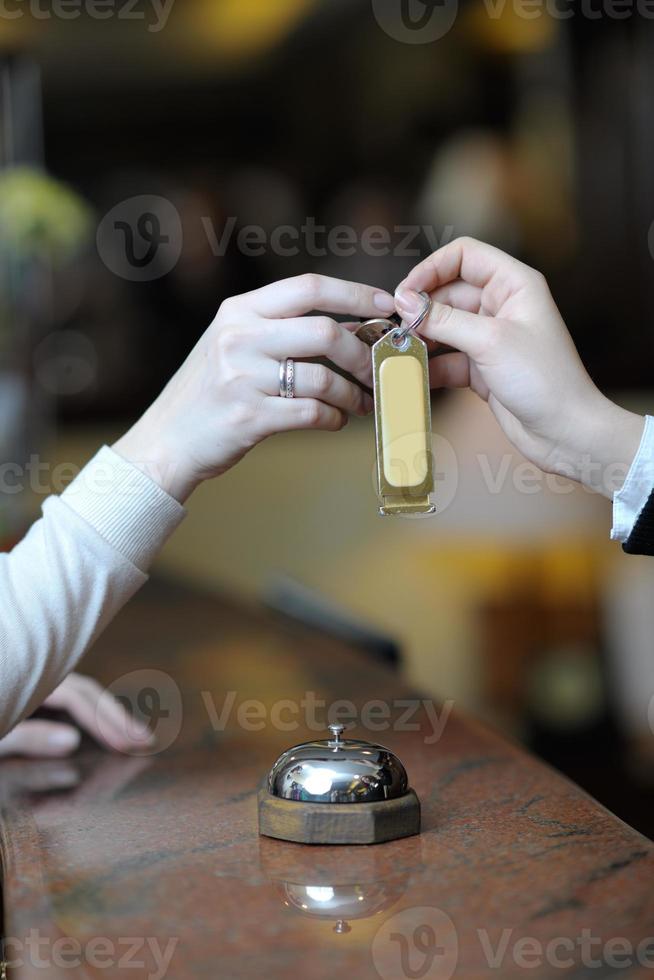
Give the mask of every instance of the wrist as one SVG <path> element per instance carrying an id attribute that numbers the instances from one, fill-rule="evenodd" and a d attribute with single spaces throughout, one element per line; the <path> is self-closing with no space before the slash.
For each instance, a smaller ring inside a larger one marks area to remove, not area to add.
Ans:
<path id="1" fill-rule="evenodd" d="M 622 408 L 598 392 L 592 405 L 584 411 L 585 425 L 581 428 L 576 446 L 573 451 L 575 472 L 573 477 L 588 488 L 610 499 L 621 489 L 638 451 L 645 426 L 645 418 Z"/>
<path id="2" fill-rule="evenodd" d="M 167 493 L 181 504 L 185 503 L 200 482 L 193 474 L 184 459 L 184 455 L 161 436 L 162 427 L 151 423 L 147 414 L 111 447 L 115 452 L 145 474 Z"/>

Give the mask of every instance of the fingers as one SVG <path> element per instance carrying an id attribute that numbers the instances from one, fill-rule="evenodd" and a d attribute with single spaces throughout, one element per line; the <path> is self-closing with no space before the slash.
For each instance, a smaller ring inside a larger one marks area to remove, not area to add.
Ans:
<path id="1" fill-rule="evenodd" d="M 482 302 L 479 306 L 489 315 L 499 315 L 507 301 L 519 293 L 528 285 L 539 291 L 546 284 L 542 275 L 532 268 L 494 247 L 470 238 L 460 238 L 440 249 L 417 266 L 400 286 L 396 294 L 397 309 L 404 316 L 401 309 L 401 293 L 406 290 L 418 292 L 426 291 L 431 294 L 448 284 L 460 280 L 482 291 Z"/>
<path id="2" fill-rule="evenodd" d="M 262 339 L 262 350 L 277 361 L 287 357 L 300 358 L 325 357 L 356 378 L 367 387 L 372 387 L 372 357 L 370 348 L 359 339 L 343 325 L 327 317 L 305 317 L 293 319 L 272 321 L 264 325 L 264 333 Z"/>
<path id="3" fill-rule="evenodd" d="M 317 400 L 302 398 L 286 399 L 278 397 L 268 397 L 264 405 L 262 415 L 265 420 L 264 427 L 264 435 L 271 435 L 278 432 L 311 429 L 336 432 L 341 430 L 347 423 L 347 416 L 338 409 Z"/>
<path id="4" fill-rule="evenodd" d="M 493 246 L 483 243 L 471 238 L 459 238 L 438 250 L 413 269 L 403 284 L 417 291 L 425 290 L 432 292 L 440 286 L 458 279 L 482 289 L 488 285 L 494 277 L 500 275 L 517 284 L 529 273 L 533 274 L 534 270 Z"/>
<path id="5" fill-rule="evenodd" d="M 58 758 L 70 755 L 78 748 L 80 741 L 80 734 L 78 730 L 71 726 L 54 722 L 39 720 L 26 720 L 17 725 L 10 733 L 0 740 L 0 757 L 15 756 L 49 758 Z"/>
<path id="6" fill-rule="evenodd" d="M 314 274 L 309 274 L 273 283 L 239 298 L 246 301 L 255 312 L 267 318 L 298 317 L 315 310 L 361 317 L 373 317 L 381 314 L 388 315 L 394 312 L 395 304 L 391 295 L 374 287 Z"/>
<path id="7" fill-rule="evenodd" d="M 439 303 L 455 307 L 461 310 L 477 314 L 481 312 L 482 302 L 482 290 L 478 287 L 471 285 L 460 280 L 456 280 L 439 288 L 432 293 L 432 299 Z"/>
<path id="8" fill-rule="evenodd" d="M 76 722 L 96 740 L 111 749 L 123 752 L 137 751 L 153 744 L 153 738 L 147 727 L 131 716 L 115 698 L 93 679 L 72 673 L 43 703 L 48 707 L 66 710 Z"/>
<path id="9" fill-rule="evenodd" d="M 449 305 L 434 302 L 430 314 L 417 330 L 419 334 L 430 340 L 434 340 L 463 352 L 474 359 L 478 359 L 484 350 L 491 332 L 495 330 L 497 321 L 487 317 L 461 310 Z M 412 319 L 411 315 L 402 314 L 405 319 Z M 423 301 L 415 293 L 421 306 Z"/>
<path id="10" fill-rule="evenodd" d="M 470 386 L 470 363 L 467 355 L 460 353 L 451 353 L 433 358 L 429 363 L 430 381 L 430 386 L 435 389 L 440 388 L 462 388 Z"/>
<path id="11" fill-rule="evenodd" d="M 295 362 L 295 398 L 305 398 L 316 399 L 348 413 L 364 416 L 369 415 L 373 408 L 372 398 L 359 387 L 322 364 Z M 277 362 L 268 361 L 270 366 L 268 370 L 269 380 L 265 390 L 272 395 L 278 394 L 278 369 Z"/>

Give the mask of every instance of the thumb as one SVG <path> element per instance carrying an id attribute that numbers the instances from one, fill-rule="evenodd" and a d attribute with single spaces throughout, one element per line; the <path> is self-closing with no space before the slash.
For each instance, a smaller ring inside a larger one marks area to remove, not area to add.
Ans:
<path id="1" fill-rule="evenodd" d="M 452 306 L 433 301 L 431 311 L 417 331 L 428 339 L 438 341 L 465 353 L 474 359 L 480 354 L 484 344 L 492 321 L 488 317 L 462 310 Z M 403 285 L 399 287 L 395 295 L 397 311 L 406 323 L 414 322 L 424 308 L 425 300 L 419 293 Z"/>
<path id="2" fill-rule="evenodd" d="M 0 757 L 13 756 L 50 758 L 64 757 L 70 755 L 78 748 L 80 741 L 80 732 L 72 726 L 55 722 L 39 720 L 28 720 L 20 723 L 0 741 Z"/>

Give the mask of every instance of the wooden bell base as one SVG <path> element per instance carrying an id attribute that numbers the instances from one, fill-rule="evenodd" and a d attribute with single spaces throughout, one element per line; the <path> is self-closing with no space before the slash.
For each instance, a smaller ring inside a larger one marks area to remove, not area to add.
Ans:
<path id="1" fill-rule="evenodd" d="M 311 803 L 282 799 L 271 795 L 265 787 L 258 794 L 259 832 L 264 836 L 306 844 L 374 844 L 416 835 L 420 832 L 420 803 L 415 792 L 411 789 L 403 797 L 379 802 L 354 804 L 350 803 L 331 804 L 323 803 Z"/>

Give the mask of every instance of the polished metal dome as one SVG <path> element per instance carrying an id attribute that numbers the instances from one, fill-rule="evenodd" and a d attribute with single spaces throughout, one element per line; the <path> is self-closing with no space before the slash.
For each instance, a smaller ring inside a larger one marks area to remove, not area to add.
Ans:
<path id="1" fill-rule="evenodd" d="M 394 754 L 384 747 L 362 741 L 340 739 L 345 727 L 341 725 L 331 725 L 332 738 L 300 744 L 284 752 L 273 766 L 268 779 L 268 789 L 271 795 L 284 799 L 315 803 L 357 803 L 385 801 L 403 796 L 409 790 L 406 770 Z"/>

